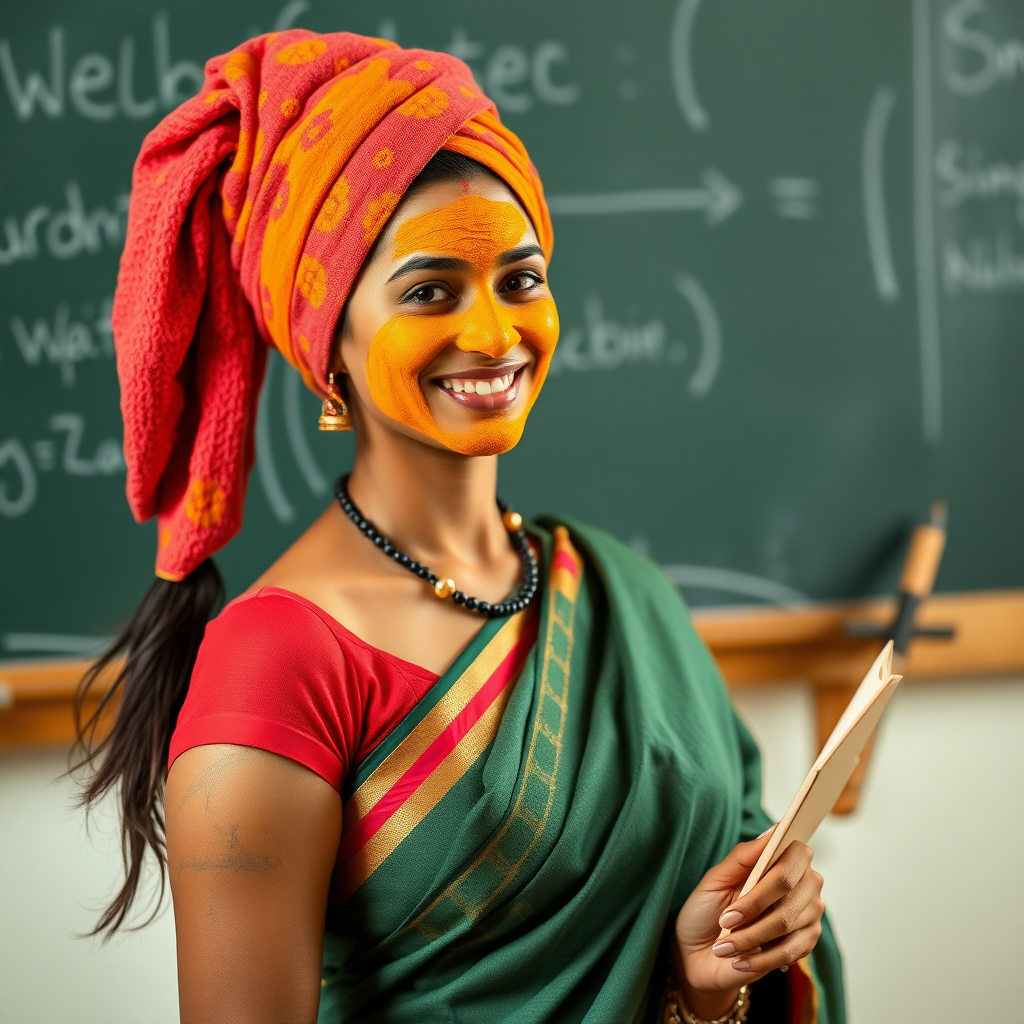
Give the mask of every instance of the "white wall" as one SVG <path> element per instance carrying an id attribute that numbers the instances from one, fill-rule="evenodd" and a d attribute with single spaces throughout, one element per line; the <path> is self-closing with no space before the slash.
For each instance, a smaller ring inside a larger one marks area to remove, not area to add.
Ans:
<path id="1" fill-rule="evenodd" d="M 1006 1024 L 1024 1021 L 1019 985 L 1019 919 L 1024 906 L 1024 741 L 1024 679 L 932 683 L 910 682 L 897 691 L 880 729 L 857 813 L 847 818 L 829 818 L 813 839 L 816 866 L 826 878 L 824 897 L 845 955 L 851 1024 L 953 1024 L 985 1020 Z M 784 687 L 737 694 L 735 703 L 761 743 L 765 755 L 764 802 L 770 814 L 782 814 L 813 756 L 813 704 L 804 688 Z"/>
<path id="2" fill-rule="evenodd" d="M 1024 680 L 910 684 L 898 693 L 883 725 L 857 815 L 828 821 L 815 839 L 816 863 L 826 878 L 825 896 L 846 956 L 852 1024 L 1011 1022 L 1024 1019 L 1019 1006 L 1018 919 L 1024 906 L 1021 850 L 1024 846 Z M 177 1019 L 172 925 L 168 912 L 143 933 L 116 938 L 108 947 L 71 937 L 93 919 L 90 909 L 108 893 L 119 868 L 108 816 L 87 840 L 78 816 L 69 810 L 69 786 L 50 782 L 63 768 L 62 755 L 52 752 L 0 754 L 0 1023 L 5 1024 L 170 1024 Z M 796 686 L 740 693 L 736 703 L 765 751 L 765 801 L 770 813 L 781 813 L 812 759 L 812 707 L 808 691 Z"/>
<path id="3" fill-rule="evenodd" d="M 96 922 L 94 909 L 109 895 L 118 874 L 119 862 L 112 815 L 96 816 L 91 826 L 92 837 L 86 837 L 80 815 L 70 809 L 72 787 L 66 782 L 52 782 L 66 766 L 66 754 L 50 750 L 0 754 L 0 1024 L 171 1024 L 178 1020 L 173 923 L 168 910 L 145 931 L 117 937 L 104 947 L 98 940 L 73 938 Z"/>

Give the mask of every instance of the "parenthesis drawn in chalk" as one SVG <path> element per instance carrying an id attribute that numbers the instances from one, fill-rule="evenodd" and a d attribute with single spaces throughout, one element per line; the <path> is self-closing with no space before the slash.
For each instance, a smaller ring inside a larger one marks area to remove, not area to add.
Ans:
<path id="1" fill-rule="evenodd" d="M 680 273 L 674 280 L 674 287 L 688 302 L 696 318 L 701 338 L 700 355 L 697 367 L 688 384 L 689 391 L 695 397 L 700 398 L 708 394 L 718 374 L 722 356 L 722 335 L 718 317 L 710 298 L 698 282 L 688 274 Z"/>
<path id="2" fill-rule="evenodd" d="M 273 31 L 282 32 L 295 26 L 295 22 L 309 9 L 309 3 L 305 0 L 290 0 L 280 11 L 273 25 Z"/>
<path id="3" fill-rule="evenodd" d="M 37 483 L 34 469 L 22 443 L 17 438 L 11 438 L 0 445 L 0 472 L 10 462 L 20 477 L 20 486 L 10 492 L 7 481 L 0 477 L 0 515 L 9 518 L 14 518 L 22 515 L 29 511 L 33 505 L 37 494 Z"/>
<path id="4" fill-rule="evenodd" d="M 677 101 L 684 117 L 691 128 L 696 131 L 706 130 L 710 123 L 710 118 L 698 99 L 693 76 L 692 45 L 695 18 L 702 0 L 679 0 L 670 31 L 670 49 L 669 60 L 673 86 Z"/>
<path id="5" fill-rule="evenodd" d="M 270 408 L 275 364 L 278 357 L 272 352 L 267 365 L 267 370 L 262 393 L 260 397 L 256 428 L 257 470 L 263 489 L 274 515 L 282 523 L 291 522 L 295 517 L 295 511 L 285 495 L 279 479 L 274 461 L 271 439 Z"/>
<path id="6" fill-rule="evenodd" d="M 862 174 L 862 189 L 868 245 L 876 287 L 882 301 L 892 305 L 899 297 L 899 286 L 894 267 L 889 234 L 885 197 L 885 143 L 887 130 L 896 95 L 890 88 L 880 87 L 872 99 L 863 133 L 861 166 Z"/>
<path id="7" fill-rule="evenodd" d="M 287 373 L 284 378 L 283 393 L 283 405 L 286 431 L 295 461 L 311 492 L 315 495 L 322 495 L 327 492 L 328 483 L 315 461 L 307 442 L 303 430 L 300 404 L 302 387 L 302 382 L 299 373 Z"/>

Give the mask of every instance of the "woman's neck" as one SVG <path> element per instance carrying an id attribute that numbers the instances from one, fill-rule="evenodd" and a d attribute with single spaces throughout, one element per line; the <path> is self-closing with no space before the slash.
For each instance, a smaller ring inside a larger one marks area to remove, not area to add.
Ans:
<path id="1" fill-rule="evenodd" d="M 374 431 L 362 431 L 358 440 L 355 462 L 348 489 L 354 502 L 373 523 L 401 549 L 426 562 L 449 556 L 464 564 L 485 565 L 496 557 L 508 557 L 508 539 L 496 504 L 497 456 L 467 457 L 396 434 L 373 437 Z"/>

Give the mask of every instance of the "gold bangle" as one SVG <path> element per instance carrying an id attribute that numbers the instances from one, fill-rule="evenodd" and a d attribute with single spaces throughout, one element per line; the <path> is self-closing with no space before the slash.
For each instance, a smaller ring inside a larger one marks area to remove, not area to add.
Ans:
<path id="1" fill-rule="evenodd" d="M 674 970 L 670 968 L 663 1020 L 664 1024 L 742 1024 L 746 1021 L 750 1005 L 750 997 L 747 984 L 741 987 L 735 1002 L 725 1015 L 710 1021 L 695 1016 L 686 1005 L 680 993 Z"/>

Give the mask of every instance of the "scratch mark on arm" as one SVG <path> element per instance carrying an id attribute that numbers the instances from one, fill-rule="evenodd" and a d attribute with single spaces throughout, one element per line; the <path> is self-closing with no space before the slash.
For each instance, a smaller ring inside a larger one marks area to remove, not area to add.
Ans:
<path id="1" fill-rule="evenodd" d="M 244 748 L 233 751 L 219 758 L 200 772 L 185 791 L 179 806 L 179 811 L 192 796 L 201 791 L 205 794 L 205 803 L 204 815 L 209 812 L 210 800 L 214 789 L 221 778 L 228 770 L 254 757 L 254 751 Z"/>

